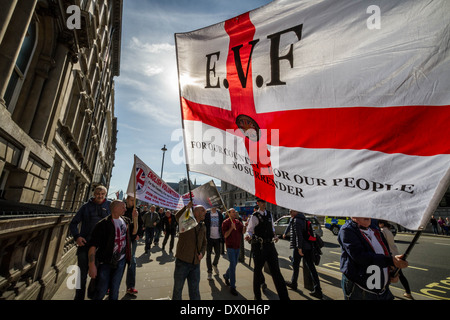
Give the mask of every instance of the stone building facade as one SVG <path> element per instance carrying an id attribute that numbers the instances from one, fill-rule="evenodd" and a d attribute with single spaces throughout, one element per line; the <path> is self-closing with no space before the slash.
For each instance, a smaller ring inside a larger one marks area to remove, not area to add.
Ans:
<path id="1" fill-rule="evenodd" d="M 76 210 L 89 196 L 96 185 L 102 184 L 108 187 L 114 162 L 117 132 L 117 119 L 114 115 L 114 77 L 119 76 L 122 20 L 122 0 L 2 0 L 0 15 L 0 198 L 25 203 L 42 204 L 65 210 Z"/>

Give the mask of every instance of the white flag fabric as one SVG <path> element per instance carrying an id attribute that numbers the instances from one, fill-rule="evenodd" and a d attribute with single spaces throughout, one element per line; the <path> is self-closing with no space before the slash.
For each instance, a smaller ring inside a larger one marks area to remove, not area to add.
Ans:
<path id="1" fill-rule="evenodd" d="M 267 5 L 221 23 L 195 31 L 175 34 L 186 157 L 190 170 L 212 176 L 237 186 L 274 204 L 314 215 L 369 217 L 388 220 L 414 230 L 424 227 L 450 184 L 450 26 L 450 1 L 383 0 L 370 7 L 366 1 L 343 0 L 302 1 L 296 0 L 276 0 Z"/>

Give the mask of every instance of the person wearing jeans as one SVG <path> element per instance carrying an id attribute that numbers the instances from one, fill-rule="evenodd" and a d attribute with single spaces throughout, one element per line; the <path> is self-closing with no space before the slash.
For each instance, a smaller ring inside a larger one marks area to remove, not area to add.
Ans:
<path id="1" fill-rule="evenodd" d="M 129 294 L 136 295 L 139 291 L 135 289 L 136 277 L 136 259 L 135 254 L 137 246 L 137 242 L 143 235 L 143 222 L 139 215 L 139 210 L 135 206 L 135 200 L 133 196 L 128 196 L 126 200 L 126 211 L 124 214 L 124 216 L 129 218 L 130 222 L 130 230 L 131 228 L 130 236 L 131 258 L 130 263 L 128 264 L 126 276 L 127 293 Z"/>
<path id="2" fill-rule="evenodd" d="M 189 296 L 190 300 L 200 300 L 199 286 L 200 278 L 200 264 L 194 264 L 185 262 L 177 258 L 175 262 L 174 281 L 173 293 L 172 300 L 182 300 L 182 293 L 185 281 L 187 280 L 188 284 L 188 288 Z"/>
<path id="3" fill-rule="evenodd" d="M 124 272 L 125 265 L 126 263 L 125 259 L 120 259 L 122 260 L 118 261 L 116 266 L 112 266 L 111 264 L 107 264 L 103 263 L 99 265 L 98 270 L 98 275 L 96 292 L 92 300 L 102 300 L 109 288 L 109 300 L 118 300 L 118 294 L 121 282 Z"/>
<path id="4" fill-rule="evenodd" d="M 92 233 L 88 255 L 89 263 L 89 275 L 92 279 L 96 279 L 96 291 L 94 295 L 94 300 L 102 300 L 106 294 L 109 287 L 109 300 L 117 300 L 120 285 L 124 272 L 125 264 L 130 262 L 131 258 L 130 221 L 127 217 L 123 216 L 126 210 L 125 203 L 116 199 L 110 205 L 111 215 L 100 221 L 95 227 Z"/>
<path id="5" fill-rule="evenodd" d="M 222 231 L 224 235 L 227 252 L 229 260 L 229 267 L 226 272 L 223 276 L 227 285 L 229 285 L 231 294 L 237 296 L 238 294 L 236 290 L 236 266 L 238 262 L 239 256 L 240 247 L 242 236 L 245 232 L 245 229 L 241 221 L 238 220 L 240 214 L 233 208 L 228 210 L 229 217 L 222 224 Z"/>

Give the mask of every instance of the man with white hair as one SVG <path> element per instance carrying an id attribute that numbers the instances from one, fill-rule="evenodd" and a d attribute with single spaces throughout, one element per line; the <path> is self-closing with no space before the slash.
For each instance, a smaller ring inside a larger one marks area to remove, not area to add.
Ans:
<path id="1" fill-rule="evenodd" d="M 84 300 L 85 298 L 87 277 L 88 273 L 88 243 L 91 237 L 91 234 L 96 224 L 101 220 L 110 214 L 110 201 L 106 199 L 107 193 L 106 187 L 99 185 L 94 189 L 93 196 L 88 202 L 82 205 L 73 218 L 69 226 L 69 229 L 75 240 L 77 245 L 77 251 L 78 265 L 80 269 L 80 288 L 76 289 L 75 300 Z"/>

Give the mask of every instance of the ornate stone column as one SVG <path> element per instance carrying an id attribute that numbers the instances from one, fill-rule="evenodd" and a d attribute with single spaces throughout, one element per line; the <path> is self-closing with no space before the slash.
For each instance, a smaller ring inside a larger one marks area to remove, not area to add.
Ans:
<path id="1" fill-rule="evenodd" d="M 22 111 L 25 112 L 26 116 L 21 116 L 18 122 L 19 126 L 27 133 L 29 134 L 31 127 L 40 99 L 42 91 L 44 84 L 48 77 L 50 69 L 54 64 L 54 60 L 50 56 L 40 55 L 39 60 L 36 67 L 35 72 L 34 80 L 28 97 L 25 110 Z"/>
<path id="2" fill-rule="evenodd" d="M 4 102 L 3 98 L 6 91 L 9 80 L 14 69 L 15 63 L 21 47 L 22 42 L 24 38 L 36 6 L 37 0 L 30 0 L 28 1 L 23 1 L 20 6 L 15 7 L 4 35 L 0 47 L 0 73 L 3 77 L 0 77 L 0 102 Z M 8 10 L 13 10 L 10 6 Z M 14 2 L 10 0 L 7 2 Z M 2 4 L 2 11 L 3 9 L 3 2 Z"/>
<path id="3" fill-rule="evenodd" d="M 64 75 L 64 71 L 67 61 L 68 48 L 59 42 L 55 58 L 55 67 L 50 71 L 46 82 L 42 91 L 41 98 L 34 117 L 29 134 L 35 141 L 42 142 L 44 139 L 48 126 L 52 119 L 51 114 L 54 109 L 59 109 L 58 100 L 59 96 L 58 92 L 61 81 L 60 80 Z"/>
<path id="4" fill-rule="evenodd" d="M 18 1 L 19 0 L 3 0 L 2 3 L 2 9 L 0 12 L 0 21 L 4 22 L 0 26 L 0 45 L 2 42 L 2 40 L 5 34 L 11 18 L 15 8 Z"/>

